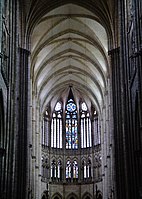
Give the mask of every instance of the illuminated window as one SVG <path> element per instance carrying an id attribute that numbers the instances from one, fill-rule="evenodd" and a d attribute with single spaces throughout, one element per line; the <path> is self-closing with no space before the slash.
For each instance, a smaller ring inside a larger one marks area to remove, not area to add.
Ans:
<path id="1" fill-rule="evenodd" d="M 85 160 L 84 159 L 82 163 L 83 167 L 83 179 L 90 179 L 91 177 L 91 161 L 89 158 L 87 164 Z"/>
<path id="2" fill-rule="evenodd" d="M 77 130 L 78 132 L 77 116 L 77 108 L 75 102 L 74 103 L 73 99 L 69 99 L 66 105 L 66 149 L 77 149 L 78 147 L 78 134 Z"/>
<path id="3" fill-rule="evenodd" d="M 85 102 L 84 101 L 81 105 L 81 148 L 87 148 L 92 146 L 91 131 L 91 122 L 89 112 L 87 110 L 87 106 Z"/>
<path id="4" fill-rule="evenodd" d="M 56 178 L 56 171 L 57 167 L 56 169 L 56 163 L 54 159 L 51 164 L 51 178 L 54 179 Z"/>
<path id="5" fill-rule="evenodd" d="M 71 163 L 68 159 L 66 166 L 66 179 L 72 178 L 71 177 Z"/>
<path id="6" fill-rule="evenodd" d="M 60 102 L 57 102 L 52 118 L 51 127 L 51 147 L 56 148 L 62 148 L 62 106 Z"/>
<path id="7" fill-rule="evenodd" d="M 66 177 L 67 181 L 71 181 L 71 179 L 76 180 L 78 179 L 78 164 L 76 160 L 72 161 L 74 162 L 72 164 L 70 160 L 68 160 L 66 164 Z"/>
<path id="8" fill-rule="evenodd" d="M 73 177 L 74 179 L 78 179 L 78 165 L 76 159 L 73 163 Z"/>
<path id="9" fill-rule="evenodd" d="M 58 160 L 57 169 L 57 176 L 58 180 L 61 180 L 61 160 Z"/>

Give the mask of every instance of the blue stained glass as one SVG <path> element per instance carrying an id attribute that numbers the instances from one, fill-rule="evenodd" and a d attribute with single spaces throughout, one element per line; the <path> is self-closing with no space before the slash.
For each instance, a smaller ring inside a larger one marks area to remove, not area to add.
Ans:
<path id="1" fill-rule="evenodd" d="M 74 103 L 70 102 L 71 103 L 67 104 L 67 110 L 70 112 L 72 112 L 76 110 L 76 105 Z"/>
<path id="2" fill-rule="evenodd" d="M 77 149 L 78 147 L 78 135 L 77 130 L 78 132 L 77 123 L 77 115 L 76 106 L 73 100 L 71 99 L 69 100 L 68 101 L 68 102 L 66 106 L 66 111 L 67 109 L 66 114 L 66 148 L 69 149 Z"/>
<path id="3" fill-rule="evenodd" d="M 67 161 L 66 168 L 66 178 L 71 178 L 71 162 L 69 161 Z"/>
<path id="4" fill-rule="evenodd" d="M 66 119 L 67 117 L 69 120 L 70 116 L 71 115 L 66 115 Z"/>

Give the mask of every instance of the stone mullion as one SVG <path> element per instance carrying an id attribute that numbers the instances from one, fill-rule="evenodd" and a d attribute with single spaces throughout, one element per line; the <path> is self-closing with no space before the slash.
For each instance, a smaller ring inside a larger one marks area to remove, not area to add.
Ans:
<path id="1" fill-rule="evenodd" d="M 51 146 L 51 126 L 52 118 L 48 118 L 48 143 L 49 149 Z"/>
<path id="2" fill-rule="evenodd" d="M 62 122 L 62 146 L 63 154 L 66 154 L 66 116 L 64 111 L 63 111 Z M 62 166 L 62 180 L 64 184 L 66 181 L 66 155 L 63 155 Z M 63 189 L 64 191 L 64 186 Z M 64 110 L 64 108 L 62 109 Z"/>

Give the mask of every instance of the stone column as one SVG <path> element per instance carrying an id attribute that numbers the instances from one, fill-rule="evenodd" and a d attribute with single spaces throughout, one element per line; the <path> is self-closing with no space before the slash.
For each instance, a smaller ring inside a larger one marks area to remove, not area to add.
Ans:
<path id="1" fill-rule="evenodd" d="M 29 130 L 29 122 L 30 124 L 29 118 L 30 112 L 29 91 L 29 83 L 30 85 L 29 78 L 29 58 L 30 52 L 27 50 L 19 47 L 19 90 L 14 91 L 19 93 L 18 102 L 17 113 L 18 117 L 17 132 L 17 146 L 14 146 L 17 148 L 16 153 L 17 158 L 16 165 L 16 173 L 17 179 L 15 179 L 16 181 L 16 192 L 15 194 L 17 199 L 24 199 L 26 198 L 26 194 L 28 191 L 28 186 L 27 186 L 29 178 L 28 159 L 29 149 L 29 145 L 28 134 L 31 133 L 27 130 Z"/>

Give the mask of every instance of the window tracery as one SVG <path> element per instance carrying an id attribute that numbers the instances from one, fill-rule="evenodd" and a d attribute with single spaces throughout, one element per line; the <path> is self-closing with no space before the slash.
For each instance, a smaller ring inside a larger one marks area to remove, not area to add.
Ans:
<path id="1" fill-rule="evenodd" d="M 78 147 L 78 129 L 77 112 L 77 108 L 75 102 L 74 103 L 73 99 L 69 99 L 66 106 L 66 149 L 77 149 Z"/>
<path id="2" fill-rule="evenodd" d="M 42 163 L 42 167 L 41 174 L 42 178 L 49 178 L 48 170 L 49 168 L 49 161 L 48 157 L 44 154 L 43 153 L 41 159 Z"/>
<path id="3" fill-rule="evenodd" d="M 86 180 L 87 179 L 91 179 L 92 176 L 91 171 L 91 161 L 89 158 L 87 162 L 86 162 L 85 158 L 82 163 L 83 169 L 83 179 Z"/>
<path id="4" fill-rule="evenodd" d="M 69 159 L 66 164 L 66 179 L 71 179 L 71 161 Z"/>
<path id="5" fill-rule="evenodd" d="M 61 181 L 62 179 L 62 163 L 60 159 L 56 162 L 54 158 L 51 163 L 51 179 L 54 181 L 58 180 L 56 181 Z"/>
<path id="6" fill-rule="evenodd" d="M 58 160 L 57 167 L 57 176 L 59 182 L 62 178 L 61 167 L 62 167 L 61 160 Z"/>
<path id="7" fill-rule="evenodd" d="M 87 148 L 92 146 L 91 131 L 91 124 L 90 115 L 88 111 L 87 110 L 87 106 L 85 102 L 84 101 L 81 105 L 81 148 Z"/>
<path id="8" fill-rule="evenodd" d="M 53 113 L 51 125 L 51 147 L 56 148 L 62 148 L 62 106 L 61 102 L 57 102 L 56 107 L 55 105 L 55 109 Z"/>
<path id="9" fill-rule="evenodd" d="M 69 182 L 71 182 L 72 178 L 74 180 L 72 181 L 77 181 L 78 179 L 78 164 L 76 160 L 74 160 L 71 164 L 71 162 L 69 159 L 66 164 L 66 180 Z"/>
<path id="10" fill-rule="evenodd" d="M 51 178 L 52 180 L 56 179 L 56 169 L 57 171 L 56 161 L 54 159 L 51 163 Z"/>
<path id="11" fill-rule="evenodd" d="M 92 135 L 93 133 L 94 146 L 100 143 L 99 127 L 98 120 L 98 116 L 96 111 L 92 112 L 95 114 L 90 114 L 87 105 L 84 101 L 77 104 L 81 107 L 78 109 L 73 97 L 68 97 L 67 102 L 63 108 L 63 101 L 58 101 L 55 106 L 53 111 L 51 121 L 49 116 L 50 114 L 47 109 L 44 115 L 43 126 L 44 137 L 43 138 L 43 143 L 47 142 L 46 146 L 50 139 L 51 148 L 59 149 L 57 148 L 72 149 L 65 152 L 72 154 L 78 152 L 73 149 L 78 149 L 89 150 L 87 148 L 92 147 Z M 62 169 L 62 164 L 60 159 L 56 158 L 52 158 L 50 170 L 50 176 L 53 181 L 59 182 L 65 178 L 67 182 L 77 182 L 79 177 L 86 181 L 90 181 L 92 178 L 92 165 L 91 160 L 89 156 L 83 159 L 81 169 L 81 176 L 79 176 L 79 168 L 78 161 L 72 157 L 74 159 L 68 159 L 66 163 L 65 161 L 65 165 Z M 92 121 L 94 124 L 93 129 L 91 123 Z M 90 120 L 92 116 L 93 120 Z M 49 128 L 51 124 L 51 129 Z M 46 129 L 48 125 L 48 130 Z M 90 152 L 88 151 L 88 156 Z M 61 175 L 63 171 L 63 176 Z M 51 134 L 49 133 L 51 130 Z M 65 112 L 62 111 L 65 110 Z M 79 110 L 79 112 L 76 111 Z"/>
<path id="12" fill-rule="evenodd" d="M 76 179 L 78 179 L 78 164 L 76 160 L 74 160 L 73 163 L 73 177 L 74 181 Z"/>

